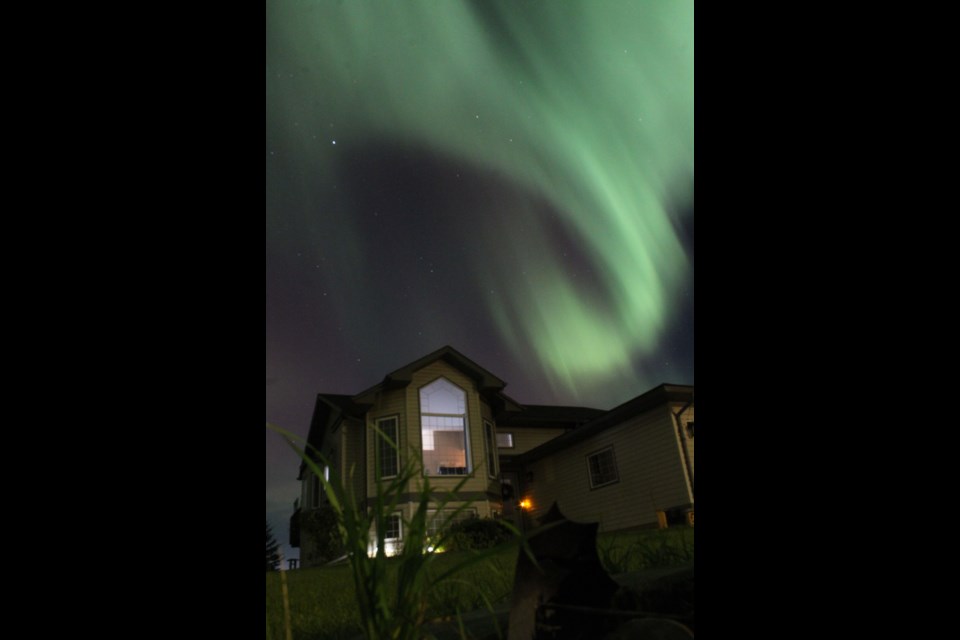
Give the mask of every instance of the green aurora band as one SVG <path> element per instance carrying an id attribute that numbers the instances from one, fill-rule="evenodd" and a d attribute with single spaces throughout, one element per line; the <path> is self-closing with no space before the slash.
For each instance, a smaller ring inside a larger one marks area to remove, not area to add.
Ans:
<path id="1" fill-rule="evenodd" d="M 416 145 L 501 175 L 531 193 L 530 210 L 510 213 L 524 224 L 524 234 L 510 233 L 502 225 L 489 231 L 511 259 L 477 261 L 469 266 L 505 341 L 550 379 L 553 389 L 579 398 L 590 387 L 633 376 L 631 360 L 654 352 L 689 276 L 690 263 L 677 234 L 676 214 L 691 202 L 694 164 L 694 13 L 692 1 L 601 0 L 520 2 L 279 0 L 268 4 L 267 94 L 269 119 L 289 123 L 284 128 L 272 123 L 275 137 L 294 150 L 292 160 L 318 172 L 332 170 L 313 148 L 307 132 L 322 132 L 320 138 L 385 139 Z M 577 240 L 602 281 L 602 289 L 568 276 L 563 256 L 547 240 L 549 229 L 561 227 Z M 364 241 L 355 231 L 342 257 L 359 264 Z M 535 197 L 550 203 L 551 217 L 532 205 Z"/>

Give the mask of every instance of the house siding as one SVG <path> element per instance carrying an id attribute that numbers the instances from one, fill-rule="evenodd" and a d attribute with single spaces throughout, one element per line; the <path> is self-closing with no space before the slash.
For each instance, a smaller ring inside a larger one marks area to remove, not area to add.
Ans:
<path id="1" fill-rule="evenodd" d="M 344 485 L 359 499 L 365 495 L 365 482 L 367 465 L 365 464 L 364 447 L 364 422 L 357 420 L 351 420 L 344 426 L 344 438 L 343 453 L 341 465 L 341 475 Z"/>
<path id="2" fill-rule="evenodd" d="M 524 496 L 532 501 L 531 517 L 542 518 L 555 500 L 566 517 L 576 521 L 600 522 L 600 532 L 653 525 L 657 522 L 656 512 L 692 503 L 692 497 L 682 464 L 680 447 L 669 406 L 664 405 L 596 434 L 587 440 L 528 464 L 525 469 L 530 480 L 526 481 Z M 587 457 L 611 445 L 614 450 L 619 482 L 591 490 Z"/>
<path id="3" fill-rule="evenodd" d="M 695 437 L 690 436 L 687 430 L 687 425 L 694 421 L 694 406 L 690 405 L 680 416 L 681 428 L 681 432 L 684 439 L 691 478 L 694 478 L 694 449 Z M 675 415 L 681 411 L 685 405 L 679 404 L 674 404 L 673 411 Z"/>

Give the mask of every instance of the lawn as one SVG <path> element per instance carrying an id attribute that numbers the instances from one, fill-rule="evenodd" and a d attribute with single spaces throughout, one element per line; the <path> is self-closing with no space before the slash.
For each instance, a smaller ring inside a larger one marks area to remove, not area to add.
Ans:
<path id="1" fill-rule="evenodd" d="M 310 640 L 354 638 L 360 634 L 351 571 L 348 565 L 334 567 L 303 569 L 285 572 L 290 601 L 292 635 L 294 640 Z M 614 574 L 651 568 L 675 566 L 693 560 L 693 528 L 677 527 L 664 530 L 601 534 L 598 539 L 598 553 L 608 572 Z M 518 549 L 507 547 L 484 562 L 470 567 L 460 579 L 446 584 L 428 601 L 428 620 L 486 607 L 485 601 L 497 604 L 509 600 Z M 283 606 L 280 573 L 266 573 L 267 638 L 284 640 Z M 438 558 L 436 570 L 441 571 L 463 558 L 462 553 L 448 553 Z"/>

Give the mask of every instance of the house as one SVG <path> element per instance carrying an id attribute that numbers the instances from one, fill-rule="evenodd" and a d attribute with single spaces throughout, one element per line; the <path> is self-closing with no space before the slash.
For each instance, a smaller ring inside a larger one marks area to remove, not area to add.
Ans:
<path id="1" fill-rule="evenodd" d="M 694 490 L 694 394 L 692 386 L 663 384 L 623 404 L 512 459 L 509 464 L 520 475 L 527 514 L 534 519 L 541 518 L 555 501 L 568 519 L 576 521 L 600 523 L 599 531 L 605 531 L 693 522 Z"/>
<path id="2" fill-rule="evenodd" d="M 693 508 L 693 387 L 662 385 L 610 411 L 581 407 L 523 405 L 503 393 L 507 383 L 448 345 L 388 374 L 379 383 L 355 395 L 318 394 L 307 442 L 321 452 L 331 465 L 323 473 L 335 472 L 358 500 L 369 500 L 376 495 L 377 479 L 394 477 L 410 455 L 416 455 L 432 487 L 442 490 L 460 486 L 455 501 L 445 507 L 451 510 L 468 505 L 456 518 L 507 518 L 527 528 L 556 500 L 570 519 L 600 519 L 602 530 L 657 525 L 664 512 Z M 301 566 L 311 566 L 309 532 L 298 527 L 301 514 L 322 507 L 325 500 L 320 481 L 305 464 L 300 464 L 301 498 L 291 521 L 291 546 L 302 546 Z M 404 522 L 415 510 L 416 494 L 405 495 L 396 513 L 388 519 L 385 546 L 389 554 L 402 542 Z M 437 527 L 453 522 L 441 514 Z M 398 443 L 398 450 L 390 446 L 381 433 Z"/>

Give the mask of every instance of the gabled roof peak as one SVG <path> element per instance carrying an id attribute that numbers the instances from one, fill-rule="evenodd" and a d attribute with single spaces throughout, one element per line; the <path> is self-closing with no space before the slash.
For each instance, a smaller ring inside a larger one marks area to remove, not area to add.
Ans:
<path id="1" fill-rule="evenodd" d="M 413 374 L 420 369 L 438 360 L 443 360 L 456 368 L 475 381 L 481 391 L 500 391 L 507 385 L 504 381 L 448 344 L 430 353 L 387 374 L 381 382 L 361 392 L 354 397 L 355 401 L 362 402 L 364 397 L 379 390 L 398 388 L 406 386 L 411 382 Z"/>

